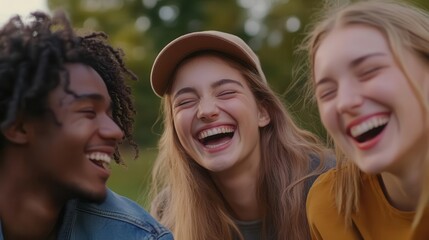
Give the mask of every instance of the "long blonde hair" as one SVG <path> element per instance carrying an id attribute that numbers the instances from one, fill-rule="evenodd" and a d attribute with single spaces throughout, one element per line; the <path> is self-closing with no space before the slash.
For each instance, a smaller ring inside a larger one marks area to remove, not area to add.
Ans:
<path id="1" fill-rule="evenodd" d="M 265 107 L 270 115 L 271 123 L 260 129 L 261 155 L 261 166 L 257 190 L 258 202 L 262 210 L 263 233 L 266 238 L 275 239 L 309 239 L 309 232 L 305 212 L 306 183 L 304 180 L 323 171 L 323 161 L 326 150 L 314 135 L 297 127 L 292 118 L 279 98 L 262 79 L 256 70 L 222 53 L 207 52 L 203 53 L 217 56 L 228 64 L 242 73 L 259 105 Z M 231 240 L 241 236 L 230 212 L 230 208 L 212 180 L 208 171 L 197 164 L 186 152 L 179 141 L 173 123 L 171 100 L 168 92 L 163 100 L 164 131 L 159 141 L 159 155 L 154 164 L 151 195 L 155 198 L 150 211 L 163 224 L 172 230 L 176 240 L 201 240 L 220 239 Z M 315 171 L 310 172 L 310 160 L 316 158 L 321 159 L 321 163 Z"/>
<path id="2" fill-rule="evenodd" d="M 364 1 L 347 5 L 333 7 L 332 5 L 327 4 L 327 8 L 323 9 L 323 14 L 315 22 L 303 43 L 300 47 L 307 55 L 307 64 L 309 76 L 307 75 L 311 98 L 314 98 L 314 85 L 313 72 L 314 56 L 320 44 L 323 40 L 333 29 L 350 25 L 358 24 L 370 26 L 379 30 L 386 38 L 393 56 L 398 65 L 403 72 L 414 93 L 420 102 L 425 119 L 425 124 L 427 124 L 429 109 L 427 99 L 413 80 L 404 65 L 403 58 L 404 51 L 408 50 L 412 52 L 424 62 L 429 68 L 429 14 L 421 9 L 405 3 L 397 1 Z M 344 214 L 345 220 L 351 222 L 351 215 L 358 210 L 360 191 L 360 180 L 363 173 L 359 169 L 349 158 L 353 156 L 346 157 L 340 148 L 336 147 L 337 157 L 337 170 L 334 191 L 336 194 L 336 202 L 339 212 Z M 426 186 L 423 190 L 419 204 L 415 223 L 420 218 L 424 208 L 429 200 L 429 190 Z M 422 149 L 426 152 L 425 158 L 428 159 L 428 149 Z"/>

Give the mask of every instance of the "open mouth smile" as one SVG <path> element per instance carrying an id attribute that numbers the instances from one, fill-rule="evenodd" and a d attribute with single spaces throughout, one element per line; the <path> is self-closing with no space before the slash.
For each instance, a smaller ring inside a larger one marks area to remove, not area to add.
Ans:
<path id="1" fill-rule="evenodd" d="M 198 133 L 197 137 L 199 142 L 205 146 L 207 148 L 213 149 L 219 147 L 228 143 L 233 137 L 236 129 L 232 126 L 227 125 L 223 125 L 208 129 L 206 129 Z"/>
<path id="2" fill-rule="evenodd" d="M 373 117 L 372 117 L 358 124 L 353 126 L 349 129 L 348 133 L 353 139 L 359 143 L 363 143 L 371 140 L 377 137 L 384 129 L 389 121 L 390 117 L 386 115 L 378 115 Z"/>
<path id="3" fill-rule="evenodd" d="M 86 157 L 92 161 L 93 163 L 102 168 L 107 169 L 109 168 L 112 158 L 109 154 L 101 152 L 91 152 L 93 153 L 86 154 Z"/>

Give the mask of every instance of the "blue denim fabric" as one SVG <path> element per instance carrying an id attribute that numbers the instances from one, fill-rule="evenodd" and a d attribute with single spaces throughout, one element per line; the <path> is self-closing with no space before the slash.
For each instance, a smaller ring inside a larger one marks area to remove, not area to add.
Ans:
<path id="1" fill-rule="evenodd" d="M 142 208 L 136 203 L 109 190 L 108 189 L 107 197 L 103 203 L 98 204 L 76 200 L 69 201 L 66 206 L 62 224 L 58 236 L 58 240 L 80 240 L 89 239 L 94 240 L 98 239 L 103 240 L 118 239 L 131 240 L 135 239 L 148 240 L 172 240 L 173 238 L 171 233 L 154 219 Z M 0 230 L 0 240 L 3 240 L 3 235 Z"/>

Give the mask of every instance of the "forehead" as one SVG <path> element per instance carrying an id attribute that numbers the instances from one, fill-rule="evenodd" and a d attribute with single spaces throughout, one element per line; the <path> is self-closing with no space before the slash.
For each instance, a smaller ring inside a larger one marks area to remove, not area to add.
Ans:
<path id="1" fill-rule="evenodd" d="M 368 54 L 375 52 L 382 52 L 389 53 L 390 49 L 386 38 L 383 33 L 374 27 L 361 24 L 349 24 L 351 25 L 340 26 L 333 29 L 322 39 L 314 57 L 315 67 L 329 63 L 338 59 L 343 59 L 353 58 Z"/>
<path id="2" fill-rule="evenodd" d="M 107 89 L 106 85 L 101 77 L 92 67 L 82 64 L 76 63 L 78 64 L 66 64 L 66 68 L 69 72 L 70 88 L 81 93 L 99 92 L 103 92 L 107 93 Z"/>
<path id="3" fill-rule="evenodd" d="M 91 67 L 83 64 L 77 63 L 67 64 L 66 63 L 65 67 L 68 72 L 69 82 L 68 88 L 73 94 L 80 95 L 99 95 L 99 97 L 110 101 L 109 94 L 106 85 L 100 75 Z M 55 88 L 51 95 L 50 99 L 56 102 L 71 101 L 74 99 L 73 95 L 64 92 L 65 82 L 63 78 L 60 85 Z"/>
<path id="4" fill-rule="evenodd" d="M 181 63 L 173 77 L 172 90 L 176 89 L 190 84 L 194 85 L 203 86 L 208 86 L 214 81 L 222 79 L 232 79 L 240 81 L 245 81 L 239 70 L 235 69 L 227 60 L 215 55 L 205 54 L 203 55 L 195 56 Z"/>

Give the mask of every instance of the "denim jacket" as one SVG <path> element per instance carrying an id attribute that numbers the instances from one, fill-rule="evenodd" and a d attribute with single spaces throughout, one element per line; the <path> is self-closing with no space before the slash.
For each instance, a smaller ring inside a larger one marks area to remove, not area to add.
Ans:
<path id="1" fill-rule="evenodd" d="M 108 189 L 106 200 L 100 204 L 91 203 L 79 200 L 71 200 L 67 203 L 58 236 L 58 240 L 78 240 L 89 239 L 94 240 L 98 239 L 103 240 L 117 239 L 132 240 L 136 239 L 147 240 L 172 240 L 173 238 L 171 233 L 154 219 L 142 208 L 136 203 L 109 190 Z M 1 231 L 0 230 L 0 240 L 5 240 Z"/>

